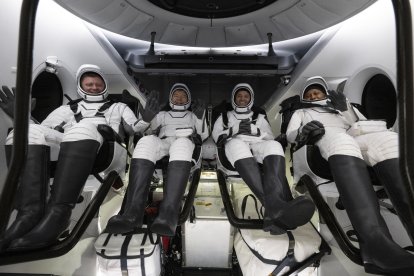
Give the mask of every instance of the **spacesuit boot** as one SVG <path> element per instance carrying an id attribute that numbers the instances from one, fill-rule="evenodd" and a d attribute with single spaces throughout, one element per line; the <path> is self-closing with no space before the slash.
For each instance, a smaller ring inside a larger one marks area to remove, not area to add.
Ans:
<path id="1" fill-rule="evenodd" d="M 49 173 L 50 147 L 43 145 L 29 145 L 28 148 L 27 157 L 22 177 L 20 179 L 20 183 L 17 191 L 15 200 L 16 208 L 18 212 L 16 218 L 8 229 L 2 235 L 0 239 L 0 251 L 5 250 L 11 241 L 24 235 L 37 225 L 37 224 L 43 216 L 46 208 L 46 203 L 48 191 L 48 186 L 50 174 Z M 12 145 L 6 145 L 6 158 L 8 164 L 11 157 Z"/>
<path id="2" fill-rule="evenodd" d="M 174 236 L 175 234 L 180 212 L 181 202 L 182 197 L 185 191 L 189 176 L 191 167 L 191 162 L 187 161 L 171 161 L 168 166 L 166 183 L 164 187 L 164 196 L 159 209 L 158 215 L 151 226 L 151 231 L 164 236 Z"/>
<path id="3" fill-rule="evenodd" d="M 365 162 L 361 159 L 352 156 L 342 155 L 333 155 L 328 160 L 330 167 L 344 206 L 352 224 L 357 233 L 358 240 L 360 245 L 362 259 L 363 259 L 365 271 L 369 273 L 392 275 L 411 275 L 414 270 L 414 256 L 403 249 L 392 240 L 390 233 L 383 218 L 380 214 L 378 200 L 372 186 Z"/>
<path id="4" fill-rule="evenodd" d="M 381 183 L 384 187 L 406 230 L 410 238 L 412 243 L 414 244 L 414 221 L 411 220 L 409 210 L 411 208 L 408 197 L 407 193 L 405 192 L 403 180 L 402 181 L 399 165 L 399 159 L 393 158 L 378 163 L 373 167 Z"/>
<path id="5" fill-rule="evenodd" d="M 131 162 L 129 177 L 129 183 L 126 195 L 126 200 L 123 214 L 114 215 L 108 222 L 106 229 L 109 233 L 116 233 L 114 234 L 126 233 L 142 226 L 145 206 L 149 192 L 151 177 L 153 174 L 155 166 L 153 162 L 149 160 L 133 158 Z"/>
<path id="6" fill-rule="evenodd" d="M 98 142 L 94 140 L 82 140 L 70 142 L 62 142 L 61 145 L 53 186 L 45 215 L 37 225 L 27 234 L 11 243 L 9 250 L 14 250 L 31 249 L 45 247 L 56 243 L 59 237 L 69 226 L 71 213 L 78 199 L 89 174 L 91 173 L 99 146 Z"/>
<path id="7" fill-rule="evenodd" d="M 264 231 L 270 230 L 272 234 L 278 234 L 271 231 L 271 226 L 276 225 L 286 230 L 294 229 L 309 222 L 313 215 L 315 210 L 315 206 L 311 200 L 303 196 L 298 197 L 293 199 L 291 193 L 289 185 L 285 176 L 285 157 L 278 155 L 269 155 L 263 159 L 263 168 L 264 172 L 263 183 L 265 209 L 264 216 Z"/>
<path id="8" fill-rule="evenodd" d="M 257 162 L 253 157 L 249 157 L 251 158 L 246 158 L 237 160 L 234 164 L 234 166 L 239 173 L 243 180 L 259 200 L 263 206 L 265 206 L 263 189 L 262 178 Z M 263 227 L 264 231 L 269 231 L 274 234 L 281 234 L 286 233 L 286 230 L 281 227 L 277 226 L 273 224 L 266 224 L 264 223 Z"/>

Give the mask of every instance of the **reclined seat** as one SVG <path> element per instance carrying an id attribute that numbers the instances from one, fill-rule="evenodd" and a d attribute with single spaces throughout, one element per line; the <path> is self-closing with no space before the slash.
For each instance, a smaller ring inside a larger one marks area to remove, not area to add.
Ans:
<path id="1" fill-rule="evenodd" d="M 179 219 L 178 224 L 179 225 L 185 222 L 190 213 L 200 176 L 201 172 L 202 156 L 202 143 L 201 138 L 198 134 L 194 134 L 189 138 L 194 142 L 195 146 L 192 156 L 190 172 L 188 180 L 189 184 L 186 188 L 183 199 L 185 200 Z M 155 169 L 151 181 L 150 188 L 150 192 L 148 195 L 144 220 L 144 224 L 148 224 L 148 219 L 150 220 L 154 218 L 158 203 L 163 200 L 163 193 L 164 183 L 166 183 L 169 160 L 170 156 L 166 155 L 155 163 Z M 123 214 L 126 196 L 125 194 L 121 209 L 118 213 Z M 138 141 L 142 137 L 136 137 L 134 140 L 134 144 L 132 148 L 134 148 Z M 165 111 L 170 109 L 168 102 L 162 110 Z"/>
<path id="2" fill-rule="evenodd" d="M 202 143 L 201 139 L 198 135 L 192 138 L 195 143 L 195 147 L 192 156 L 190 173 L 188 181 L 189 181 L 189 186 L 188 184 L 183 197 L 184 203 L 179 218 L 178 225 L 180 225 L 186 221 L 190 213 L 194 200 L 200 178 L 202 161 Z M 163 199 L 162 191 L 163 185 L 166 181 L 168 164 L 169 160 L 169 154 L 156 162 L 153 180 L 151 184 L 151 191 L 153 191 L 149 196 L 149 201 L 159 201 Z"/>
<path id="3" fill-rule="evenodd" d="M 260 202 L 244 182 L 237 171 L 230 163 L 225 154 L 224 147 L 217 145 L 217 174 L 218 182 L 222 198 L 229 221 L 236 229 L 234 240 L 234 247 L 239 263 L 243 275 L 278 275 L 281 273 L 294 274 L 317 265 L 322 257 L 330 252 L 329 247 L 310 222 L 296 229 L 281 235 L 273 235 L 263 231 L 263 217 L 264 209 Z"/>

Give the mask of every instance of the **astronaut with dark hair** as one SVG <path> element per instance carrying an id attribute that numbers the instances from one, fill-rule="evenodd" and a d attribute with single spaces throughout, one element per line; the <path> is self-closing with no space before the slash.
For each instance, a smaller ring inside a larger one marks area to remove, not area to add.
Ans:
<path id="1" fill-rule="evenodd" d="M 162 158 L 169 155 L 166 183 L 164 185 L 164 196 L 156 218 L 150 228 L 152 232 L 165 236 L 174 236 L 179 218 L 181 200 L 185 190 L 190 174 L 192 157 L 195 145 L 192 139 L 194 134 L 198 134 L 203 141 L 208 137 L 208 129 L 206 125 L 204 104 L 200 101 L 191 101 L 190 89 L 184 83 L 177 83 L 172 86 L 169 95 L 169 102 L 170 110 L 159 112 L 151 122 L 151 128 L 157 134 L 145 136 L 139 140 L 135 148 L 131 162 L 127 195 L 124 212 L 114 216 L 109 220 L 106 230 L 111 233 L 125 233 L 141 227 L 143 223 L 144 212 L 152 176 L 155 169 L 155 163 Z M 192 111 L 189 110 L 191 104 Z"/>
<path id="2" fill-rule="evenodd" d="M 302 102 L 313 105 L 295 111 L 290 120 L 286 133 L 288 141 L 293 144 L 313 144 L 319 147 L 322 157 L 327 160 L 342 201 L 357 235 L 366 272 L 382 274 L 403 275 L 411 275 L 414 270 L 414 255 L 407 252 L 394 242 L 380 211 L 377 197 L 373 189 L 367 166 L 372 166 L 380 181 L 383 185 L 410 236 L 414 234 L 414 224 L 409 218 L 409 200 L 405 192 L 399 169 L 398 152 L 398 134 L 386 129 L 385 122 L 381 124 L 369 121 L 355 108 L 350 104 L 343 93 L 328 89 L 326 81 L 320 76 L 308 78 L 301 95 Z M 364 122 L 369 128 L 363 128 Z"/>
<path id="3" fill-rule="evenodd" d="M 139 121 L 132 110 L 124 103 L 116 103 L 108 100 L 109 87 L 104 75 L 98 65 L 84 64 L 76 72 L 77 89 L 80 99 L 56 109 L 40 124 L 30 123 L 29 128 L 27 158 L 20 181 L 15 201 L 17 216 L 9 228 L 1 235 L 0 244 L 1 249 L 16 250 L 38 248 L 48 246 L 56 242 L 61 234 L 66 230 L 69 224 L 72 211 L 79 197 L 88 176 L 91 172 L 98 152 L 104 140 L 98 129 L 99 125 L 109 126 L 116 134 L 126 133 L 130 135 L 144 131 L 159 109 L 157 100 L 152 96 L 148 99 L 145 110 L 141 113 L 142 117 Z M 14 94 L 4 85 L 0 93 L 0 107 L 13 119 Z M 50 173 L 50 160 L 57 160 L 57 164 L 50 197 L 47 203 Z M 6 156 L 9 163 L 13 142 L 14 133 L 12 130 L 6 140 Z"/>
<path id="4" fill-rule="evenodd" d="M 285 174 L 285 164 L 284 151 L 280 143 L 274 140 L 274 136 L 268 123 L 266 115 L 253 105 L 254 101 L 254 91 L 248 83 L 240 83 L 234 87 L 231 97 L 232 110 L 224 112 L 215 122 L 212 135 L 218 146 L 224 146 L 226 157 L 238 172 L 242 178 L 263 205 L 265 209 L 263 230 L 276 235 L 286 233 L 286 230 L 291 230 L 308 222 L 314 213 L 315 207 L 311 200 L 304 197 L 293 198 Z M 263 164 L 263 178 L 259 167 L 258 162 Z"/>

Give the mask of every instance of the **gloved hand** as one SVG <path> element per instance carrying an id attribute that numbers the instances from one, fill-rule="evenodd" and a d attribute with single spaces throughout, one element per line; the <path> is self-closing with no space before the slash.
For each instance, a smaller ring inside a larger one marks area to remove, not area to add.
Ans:
<path id="1" fill-rule="evenodd" d="M 15 95 L 14 97 L 15 92 L 15 88 L 12 88 L 12 92 L 7 86 L 2 86 L 2 89 L 0 89 L 0 99 L 1 99 L 0 103 L 0 107 L 9 117 L 13 119 L 14 117 L 14 109 Z"/>
<path id="2" fill-rule="evenodd" d="M 342 112 L 347 110 L 348 108 L 347 104 L 346 97 L 343 93 L 332 90 L 329 90 L 328 93 L 328 99 L 327 103 L 329 107 L 330 106 Z"/>
<path id="3" fill-rule="evenodd" d="M 154 91 L 151 91 L 148 97 L 145 108 L 142 112 L 142 117 L 145 122 L 151 122 L 152 120 L 160 110 L 159 99 L 158 101 L 159 95 L 158 91 L 152 90 Z"/>
<path id="4" fill-rule="evenodd" d="M 242 119 L 239 124 L 239 129 L 238 134 L 245 134 L 250 135 L 252 133 L 251 130 L 251 126 L 250 119 Z"/>
<path id="5" fill-rule="evenodd" d="M 314 120 L 310 122 L 303 126 L 301 133 L 298 136 L 296 140 L 298 145 L 302 146 L 302 145 L 306 144 L 310 145 L 314 144 L 321 139 L 324 134 L 325 134 L 325 130 L 323 124 L 318 121 Z"/>
<path id="6" fill-rule="evenodd" d="M 197 118 L 201 120 L 203 116 L 205 109 L 205 104 L 202 100 L 198 99 L 195 99 L 192 103 L 191 108 L 192 106 L 192 112 L 195 114 Z"/>

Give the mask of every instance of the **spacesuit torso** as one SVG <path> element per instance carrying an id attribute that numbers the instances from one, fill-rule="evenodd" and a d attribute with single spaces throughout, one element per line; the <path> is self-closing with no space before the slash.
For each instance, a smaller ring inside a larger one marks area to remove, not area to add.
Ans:
<path id="1" fill-rule="evenodd" d="M 197 118 L 192 112 L 187 110 L 183 111 L 177 111 L 171 110 L 169 111 L 163 111 L 156 115 L 156 117 L 152 120 L 151 125 L 151 130 L 158 132 L 158 137 L 161 138 L 175 137 L 190 136 L 191 133 L 196 133 L 200 135 L 202 140 L 206 139 L 208 135 L 208 131 L 207 126 L 203 125 L 204 121 Z"/>
<path id="2" fill-rule="evenodd" d="M 215 122 L 212 134 L 213 138 L 216 142 L 221 135 L 226 134 L 230 138 L 236 136 L 240 139 L 246 142 L 250 142 L 264 140 L 273 140 L 274 136 L 271 130 L 270 126 L 268 122 L 263 114 L 258 114 L 257 118 L 252 120 L 255 112 L 243 113 L 237 113 L 233 110 L 227 112 L 227 116 L 228 120 L 227 126 L 225 126 L 223 122 L 223 118 L 221 115 Z M 247 119 L 251 120 L 251 129 L 252 135 L 238 134 L 236 133 L 239 128 L 240 120 Z"/>
<path id="3" fill-rule="evenodd" d="M 333 131 L 338 132 L 346 132 L 351 126 L 353 122 L 349 122 L 347 118 L 343 114 L 339 112 L 335 113 L 331 110 L 321 107 L 313 107 L 311 108 L 306 108 L 295 111 L 290 121 L 286 132 L 287 138 L 289 143 L 294 143 L 296 138 L 298 134 L 301 130 L 301 127 L 314 120 L 321 122 L 325 128 L 325 132 L 329 132 Z M 355 113 L 357 113 L 359 118 L 364 118 L 364 116 L 354 109 Z"/>
<path id="4" fill-rule="evenodd" d="M 125 103 L 116 103 L 108 104 L 108 101 L 102 102 L 87 102 L 83 100 L 74 106 L 66 105 L 60 107 L 52 112 L 41 124 L 42 125 L 50 128 L 54 128 L 60 125 L 65 130 L 72 127 L 80 122 L 87 123 L 91 123 L 95 125 L 103 124 L 108 125 L 118 134 L 122 134 L 123 130 L 130 135 L 137 132 L 143 132 L 148 127 L 149 123 L 147 123 L 142 120 L 138 120 L 130 108 Z"/>

